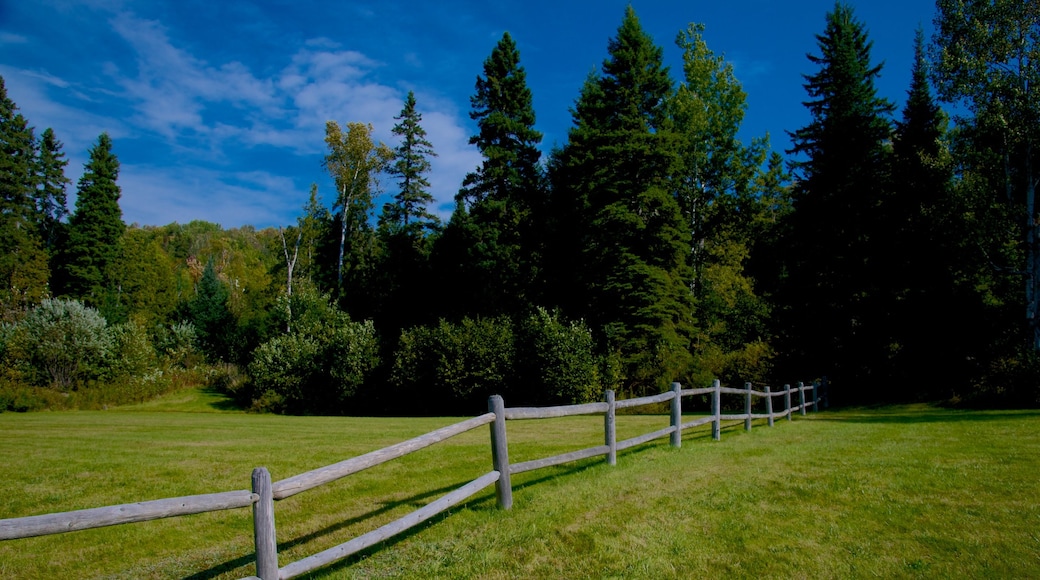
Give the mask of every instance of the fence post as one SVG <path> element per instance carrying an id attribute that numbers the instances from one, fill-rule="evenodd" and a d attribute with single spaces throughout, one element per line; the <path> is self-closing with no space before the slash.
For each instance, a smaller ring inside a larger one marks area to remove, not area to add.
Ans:
<path id="1" fill-rule="evenodd" d="M 715 379 L 713 383 L 713 388 L 711 409 L 714 417 L 712 425 L 712 438 L 717 441 L 721 439 L 721 428 L 720 391 L 721 385 L 719 380 Z"/>
<path id="2" fill-rule="evenodd" d="M 606 400 L 608 407 L 605 417 L 605 443 L 608 447 L 607 460 L 608 465 L 616 465 L 616 454 L 617 450 L 616 441 L 616 409 L 615 394 L 613 390 L 606 390 Z"/>
<path id="3" fill-rule="evenodd" d="M 767 412 L 768 416 L 768 427 L 774 427 L 773 404 L 773 400 L 770 386 L 765 386 Z"/>
<path id="4" fill-rule="evenodd" d="M 799 382 L 798 385 L 799 392 L 800 410 L 800 414 L 805 417 L 806 414 L 806 405 L 805 388 L 803 382 Z"/>
<path id="5" fill-rule="evenodd" d="M 490 412 L 495 413 L 495 420 L 490 424 L 493 467 L 500 474 L 496 484 L 496 495 L 498 507 L 506 510 L 511 509 L 512 501 L 511 481 L 506 432 L 505 406 L 502 397 L 498 395 L 492 395 L 489 399 L 488 407 Z"/>
<path id="6" fill-rule="evenodd" d="M 785 391 L 784 395 L 785 399 L 785 410 L 788 421 L 792 420 L 791 411 L 791 398 L 790 393 L 791 389 L 789 384 L 785 384 Z"/>
<path id="7" fill-rule="evenodd" d="M 672 391 L 674 395 L 671 408 L 671 425 L 674 429 L 670 440 L 671 446 L 677 448 L 681 447 L 681 424 L 682 419 L 681 402 L 681 384 L 678 382 L 672 382 Z"/>
<path id="8" fill-rule="evenodd" d="M 752 407 L 752 382 L 746 382 L 745 385 L 746 392 L 745 403 L 745 413 L 747 416 L 745 420 L 745 431 L 751 431 L 752 427 L 752 419 L 751 415 Z"/>
<path id="9" fill-rule="evenodd" d="M 252 492 L 258 495 L 259 499 L 253 504 L 254 538 L 257 576 L 263 580 L 278 580 L 279 573 L 273 502 L 273 491 L 271 477 L 266 467 L 258 467 L 252 471 Z"/>
<path id="10" fill-rule="evenodd" d="M 814 413 L 818 412 L 819 404 L 819 380 L 817 379 L 813 381 L 812 391 L 813 389 L 813 409 Z"/>

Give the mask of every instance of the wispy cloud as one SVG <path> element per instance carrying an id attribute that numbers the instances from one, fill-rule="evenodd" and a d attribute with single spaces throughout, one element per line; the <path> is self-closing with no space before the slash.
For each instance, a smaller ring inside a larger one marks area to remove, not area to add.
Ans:
<path id="1" fill-rule="evenodd" d="M 86 150 L 103 130 L 113 136 L 118 156 L 122 139 L 151 152 L 145 159 L 123 163 L 120 179 L 125 220 L 151 225 L 201 219 L 229 226 L 287 224 L 303 205 L 311 182 L 328 182 L 317 164 L 324 149 L 324 128 L 326 120 L 369 122 L 375 127 L 375 137 L 393 146 L 397 143 L 391 131 L 406 95 L 403 87 L 376 80 L 384 64 L 359 51 L 347 49 L 326 37 L 302 41 L 291 55 L 258 61 L 224 60 L 200 56 L 159 21 L 141 18 L 119 6 L 104 9 L 110 37 L 126 44 L 130 52 L 101 58 L 95 68 L 104 83 L 96 84 L 39 70 L 0 66 L 15 101 L 32 104 L 31 123 L 56 127 L 72 162 L 67 172 L 74 181 L 81 170 Z M 434 210 L 446 218 L 450 214 L 453 197 L 466 173 L 477 165 L 480 156 L 468 143 L 469 131 L 462 113 L 433 87 L 415 88 L 425 128 L 438 156 L 432 159 L 431 188 L 436 200 Z M 0 33 L 0 42 L 29 42 L 22 36 Z M 381 180 L 388 195 L 397 187 L 390 178 Z M 284 151 L 278 163 L 270 166 L 271 151 Z"/>
<path id="2" fill-rule="evenodd" d="M 0 31 L 0 44 L 23 44 L 28 42 L 28 38 L 26 36 L 9 32 L 4 31 Z"/>

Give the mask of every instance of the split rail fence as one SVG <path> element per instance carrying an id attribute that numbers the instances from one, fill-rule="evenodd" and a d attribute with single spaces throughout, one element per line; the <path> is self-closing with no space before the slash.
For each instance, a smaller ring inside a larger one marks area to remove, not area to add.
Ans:
<path id="1" fill-rule="evenodd" d="M 682 431 L 711 423 L 713 439 L 720 440 L 722 421 L 744 421 L 745 430 L 751 430 L 753 419 L 767 419 L 770 427 L 778 417 L 790 420 L 796 412 L 805 415 L 808 407 L 817 410 L 820 403 L 820 384 L 788 386 L 774 393 L 768 386 L 762 391 L 753 390 L 750 382 L 742 389 L 722 387 L 717 379 L 709 388 L 683 389 L 675 382 L 672 390 L 658 395 L 615 401 L 614 391 L 607 391 L 605 402 L 549 407 L 506 407 L 498 394 L 489 398 L 490 412 L 369 453 L 274 482 L 265 467 L 252 470 L 252 489 L 165 499 L 74 511 L 0 520 L 0 540 L 8 540 L 216 511 L 252 507 L 257 575 L 246 580 L 282 580 L 297 577 L 346 558 L 401 533 L 462 502 L 494 484 L 498 507 L 509 510 L 512 505 L 511 475 L 603 455 L 609 465 L 616 464 L 617 452 L 668 436 L 673 447 L 680 447 Z M 410 514 L 351 540 L 279 568 L 275 528 L 274 501 L 281 500 L 430 446 L 484 425 L 489 425 L 493 469 Z M 506 422 L 510 420 L 529 420 L 593 414 L 604 414 L 604 445 L 579 450 L 550 457 L 511 464 L 508 453 Z M 622 441 L 616 441 L 616 410 L 659 404 L 671 402 L 670 426 Z M 710 394 L 711 413 L 683 424 L 682 397 Z M 722 414 L 721 394 L 744 396 L 745 408 L 742 414 Z M 764 398 L 767 413 L 752 414 L 752 397 Z M 783 411 L 774 411 L 776 397 L 782 397 Z M 792 405 L 792 395 L 799 397 L 797 403 Z"/>

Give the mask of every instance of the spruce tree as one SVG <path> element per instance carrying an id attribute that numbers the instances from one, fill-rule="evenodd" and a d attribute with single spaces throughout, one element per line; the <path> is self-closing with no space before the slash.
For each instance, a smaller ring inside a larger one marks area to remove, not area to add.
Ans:
<path id="1" fill-rule="evenodd" d="M 394 197 L 394 203 L 385 203 L 379 225 L 388 227 L 392 231 L 402 231 L 413 239 L 423 236 L 423 232 L 435 229 L 440 221 L 427 208 L 434 198 L 429 191 L 430 184 L 426 176 L 431 169 L 430 157 L 436 156 L 432 145 L 426 137 L 427 133 L 421 124 L 422 116 L 416 109 L 416 100 L 413 92 L 409 91 L 402 111 L 395 119 L 399 121 L 392 129 L 392 133 L 400 138 L 401 142 L 394 150 L 394 159 L 387 173 L 398 178 L 399 191 Z"/>
<path id="2" fill-rule="evenodd" d="M 686 260 L 690 239 L 670 184 L 676 164 L 676 145 L 666 105 L 674 87 L 662 59 L 662 51 L 644 31 L 630 6 L 616 35 L 608 44 L 609 57 L 603 63 L 601 74 L 588 77 L 573 113 L 575 126 L 570 132 L 567 145 L 556 154 L 552 164 L 554 175 L 554 203 L 562 220 L 556 227 L 562 245 L 554 248 L 559 287 L 578 287 L 579 293 L 560 296 L 572 315 L 583 317 L 599 332 L 602 348 L 620 355 L 624 374 L 622 386 L 639 394 L 667 384 L 689 370 L 693 315 Z"/>
<path id="3" fill-rule="evenodd" d="M 48 127 L 39 139 L 37 168 L 38 176 L 38 186 L 35 197 L 36 211 L 36 218 L 41 239 L 48 249 L 55 248 L 61 235 L 63 225 L 62 221 L 68 213 L 67 204 L 66 187 L 71 182 L 65 175 L 64 170 L 68 163 L 62 150 L 62 144 L 55 135 L 52 129 Z"/>
<path id="4" fill-rule="evenodd" d="M 417 110 L 414 93 L 409 92 L 392 132 L 402 139 L 394 151 L 395 155 L 388 173 L 397 177 L 399 190 L 392 203 L 385 203 L 379 225 L 379 235 L 383 250 L 376 278 L 377 286 L 375 319 L 381 335 L 395 344 L 400 329 L 426 320 L 430 282 L 429 263 L 429 235 L 439 229 L 439 219 L 426 208 L 434 199 L 428 190 L 430 185 L 426 177 L 431 168 L 430 158 L 436 155 L 421 124 L 422 116 Z"/>
<path id="5" fill-rule="evenodd" d="M 62 280 L 61 293 L 82 300 L 89 305 L 99 307 L 105 315 L 106 301 L 114 297 L 107 295 L 112 291 L 110 266 L 114 264 L 120 252 L 120 245 L 125 229 L 119 202 L 121 191 L 118 185 L 119 162 L 112 150 L 112 142 L 107 133 L 101 133 L 95 146 L 90 149 L 88 162 L 78 183 L 75 210 L 69 220 L 68 233 L 61 260 Z"/>
<path id="6" fill-rule="evenodd" d="M 3 78 L 0 76 L 0 321 L 17 319 L 25 310 L 48 295 L 48 259 L 35 224 L 36 158 L 34 132 L 13 101 L 8 98 Z"/>
<path id="7" fill-rule="evenodd" d="M 792 133 L 792 153 L 801 156 L 793 165 L 797 181 L 793 194 L 793 209 L 788 226 L 788 277 L 784 297 L 790 315 L 781 326 L 789 333 L 785 351 L 794 354 L 792 372 L 831 376 L 835 381 L 869 381 L 885 357 L 887 314 L 881 307 L 886 293 L 877 286 L 886 283 L 882 240 L 888 235 L 881 211 L 888 197 L 887 142 L 890 138 L 892 103 L 878 96 L 874 83 L 882 67 L 869 61 L 872 44 L 862 23 L 854 16 L 852 7 L 839 2 L 827 15 L 824 33 L 816 36 L 820 54 L 807 57 L 820 70 L 805 77 L 809 101 L 804 103 L 812 116 L 809 125 Z"/>
<path id="8" fill-rule="evenodd" d="M 535 283 L 539 280 L 540 242 L 539 223 L 544 205 L 544 189 L 542 172 L 539 165 L 541 133 L 534 129 L 535 119 L 532 96 L 516 44 L 507 31 L 484 62 L 483 75 L 477 77 L 470 116 L 478 124 L 478 133 L 470 138 L 470 143 L 477 146 L 483 158 L 481 166 L 467 176 L 456 199 L 468 212 L 468 235 L 472 236 L 465 255 L 457 258 L 470 277 L 464 285 L 474 291 L 471 302 L 472 310 L 489 315 L 509 314 L 530 308 L 542 291 Z"/>
<path id="9" fill-rule="evenodd" d="M 919 28 L 915 36 L 912 78 L 901 120 L 897 122 L 893 142 L 893 195 L 885 213 L 890 229 L 888 253 L 894 262 L 890 277 L 894 283 L 891 296 L 894 344 L 898 345 L 894 369 L 904 385 L 913 385 L 917 395 L 926 395 L 936 382 L 947 383 L 968 376 L 964 363 L 970 356 L 971 335 L 977 330 L 976 320 L 982 312 L 966 301 L 956 274 L 966 254 L 959 245 L 970 236 L 965 223 L 954 208 L 957 204 L 952 195 L 953 175 L 945 128 L 946 118 L 932 95 L 929 83 L 923 31 Z"/>

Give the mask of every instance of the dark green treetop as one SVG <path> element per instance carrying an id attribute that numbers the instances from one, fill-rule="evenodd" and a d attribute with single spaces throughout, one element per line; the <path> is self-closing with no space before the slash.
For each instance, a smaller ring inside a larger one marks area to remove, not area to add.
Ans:
<path id="1" fill-rule="evenodd" d="M 413 92 L 409 91 L 400 115 L 394 118 L 399 121 L 392 129 L 392 133 L 401 138 L 401 142 L 394 150 L 394 158 L 388 170 L 389 175 L 397 176 L 399 191 L 394 197 L 394 203 L 385 203 L 379 224 L 404 231 L 411 237 L 420 237 L 425 230 L 434 229 L 440 222 L 427 208 L 434 198 L 429 191 L 430 184 L 426 176 L 431 169 L 430 157 L 436 156 L 432 143 L 428 142 L 426 130 L 421 126 L 422 116 L 416 109 L 416 100 Z"/>
<path id="2" fill-rule="evenodd" d="M 119 203 L 121 190 L 117 182 L 120 164 L 112 149 L 112 142 L 107 133 L 101 133 L 97 142 L 89 151 L 89 160 L 78 183 L 75 210 L 69 220 L 67 237 L 62 258 L 63 270 L 63 293 L 95 306 L 102 306 L 110 275 L 109 268 L 116 260 L 120 252 L 120 245 L 125 228 Z"/>

